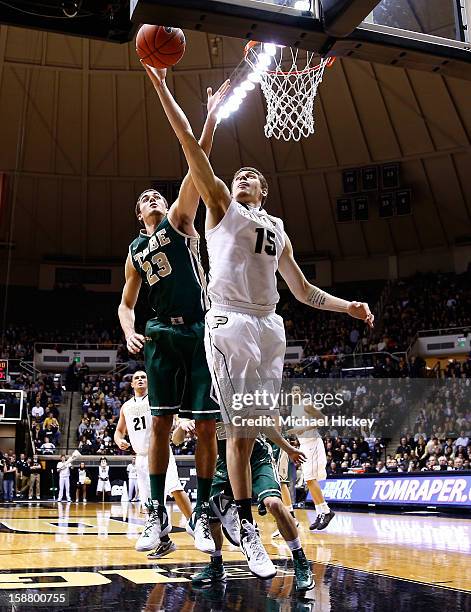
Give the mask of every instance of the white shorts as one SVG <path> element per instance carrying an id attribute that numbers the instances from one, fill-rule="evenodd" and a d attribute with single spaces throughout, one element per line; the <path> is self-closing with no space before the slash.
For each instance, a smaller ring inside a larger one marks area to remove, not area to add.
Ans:
<path id="1" fill-rule="evenodd" d="M 305 482 L 312 480 L 316 480 L 318 481 L 325 480 L 327 476 L 326 471 L 326 465 L 327 461 L 324 444 L 322 438 L 319 437 L 315 438 L 299 438 L 300 449 L 306 456 L 306 461 L 302 465 L 302 471 Z"/>
<path id="2" fill-rule="evenodd" d="M 148 455 L 136 455 L 136 464 L 138 480 L 139 498 L 143 505 L 150 497 L 150 483 L 148 463 Z M 183 491 L 184 489 L 179 478 L 177 467 L 174 455 L 170 449 L 168 469 L 166 474 L 165 491 L 165 497 L 171 494 L 175 491 Z"/>
<path id="3" fill-rule="evenodd" d="M 101 480 L 99 477 L 97 487 L 97 493 L 99 493 L 103 491 L 107 492 L 111 492 L 111 487 L 109 479 L 107 480 Z"/>
<path id="4" fill-rule="evenodd" d="M 271 399 L 277 397 L 280 391 L 286 347 L 285 331 L 282 317 L 274 313 L 262 316 L 224 309 L 221 305 L 210 309 L 206 315 L 205 336 L 205 346 L 207 362 L 218 397 L 222 418 L 225 424 L 234 424 L 233 417 L 268 415 L 276 414 L 269 408 L 278 407 Z M 241 405 L 234 401 L 238 394 L 252 394 L 256 391 L 268 391 L 269 403 L 254 405 Z"/>

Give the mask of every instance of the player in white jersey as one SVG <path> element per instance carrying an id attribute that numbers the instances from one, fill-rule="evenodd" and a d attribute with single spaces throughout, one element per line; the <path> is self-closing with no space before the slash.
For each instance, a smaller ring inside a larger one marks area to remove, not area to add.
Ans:
<path id="1" fill-rule="evenodd" d="M 134 391 L 134 396 L 122 405 L 119 418 L 114 437 L 116 443 L 121 450 L 126 450 L 131 445 L 136 455 L 135 461 L 137 473 L 138 487 L 140 502 L 142 509 L 148 501 L 150 496 L 150 483 L 148 463 L 148 455 L 152 422 L 151 412 L 147 392 L 147 377 L 146 372 L 140 370 L 133 373 L 131 385 Z M 180 481 L 174 456 L 170 449 L 168 467 L 165 486 L 165 498 L 169 495 L 173 496 L 179 508 L 187 519 L 192 515 L 191 503 Z M 163 534 L 159 545 L 155 551 L 149 554 L 149 559 L 159 558 L 177 549 L 176 545 L 169 539 L 168 534 Z M 143 551 L 140 537 L 136 544 L 136 549 Z M 124 439 L 126 432 L 128 433 L 130 444 Z"/>
<path id="2" fill-rule="evenodd" d="M 326 528 L 335 515 L 326 502 L 318 482 L 327 479 L 326 466 L 327 460 L 323 441 L 316 426 L 304 426 L 302 427 L 294 427 L 289 431 L 298 437 L 300 449 L 306 456 L 306 460 L 301 466 L 304 479 L 311 494 L 317 514 L 315 521 L 310 526 L 310 530 L 322 530 Z M 291 390 L 292 398 L 291 417 L 302 422 L 311 419 L 324 419 L 323 413 L 311 405 L 303 404 L 303 395 L 300 385 L 294 384 Z"/>
<path id="3" fill-rule="evenodd" d="M 243 168 L 235 173 L 230 192 L 222 180 L 215 176 L 207 157 L 196 140 L 186 116 L 173 98 L 165 82 L 166 70 L 157 70 L 144 66 L 183 149 L 194 183 L 206 206 L 206 232 L 210 265 L 210 279 L 208 293 L 212 306 L 206 317 L 206 355 L 220 403 L 220 409 L 229 435 L 227 443 L 227 460 L 229 476 L 241 521 L 241 546 L 251 569 L 251 558 L 263 548 L 252 518 L 250 456 L 257 433 L 248 419 L 256 414 L 264 414 L 272 407 L 264 401 L 259 412 L 245 394 L 257 390 L 279 392 L 286 344 L 283 319 L 274 312 L 278 299 L 276 272 L 280 272 L 294 296 L 303 303 L 312 307 L 346 313 L 373 326 L 373 317 L 367 304 L 339 299 L 310 284 L 295 261 L 290 240 L 284 231 L 282 221 L 266 213 L 263 208 L 268 192 L 268 185 L 264 176 L 254 168 Z M 265 551 L 265 575 L 270 575 L 275 568 Z M 234 400 L 243 397 L 242 404 Z"/>

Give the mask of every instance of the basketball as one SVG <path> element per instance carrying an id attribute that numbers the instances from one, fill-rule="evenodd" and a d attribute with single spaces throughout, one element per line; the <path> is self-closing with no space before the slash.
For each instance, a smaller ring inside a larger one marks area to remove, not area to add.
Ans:
<path id="1" fill-rule="evenodd" d="M 139 29 L 136 39 L 136 51 L 140 59 L 146 64 L 159 69 L 171 67 L 178 63 L 181 59 L 185 51 L 186 41 L 182 29 L 146 24 Z"/>

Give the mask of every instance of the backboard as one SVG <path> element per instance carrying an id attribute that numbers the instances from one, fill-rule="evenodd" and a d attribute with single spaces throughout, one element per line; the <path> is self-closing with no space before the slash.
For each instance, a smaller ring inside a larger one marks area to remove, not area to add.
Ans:
<path id="1" fill-rule="evenodd" d="M 21 420 L 22 414 L 24 396 L 24 392 L 20 390 L 0 389 L 0 423 L 7 421 L 17 421 Z"/>
<path id="2" fill-rule="evenodd" d="M 317 52 L 325 56 L 350 57 L 376 62 L 436 72 L 471 80 L 471 43 L 468 22 L 471 18 L 471 0 L 382 0 L 366 18 L 353 32 L 344 38 L 335 38 L 326 32 L 322 6 L 334 0 L 131 0 L 131 18 L 135 25 L 142 23 L 153 23 L 265 42 L 273 42 Z M 366 6 L 368 0 L 362 0 Z"/>

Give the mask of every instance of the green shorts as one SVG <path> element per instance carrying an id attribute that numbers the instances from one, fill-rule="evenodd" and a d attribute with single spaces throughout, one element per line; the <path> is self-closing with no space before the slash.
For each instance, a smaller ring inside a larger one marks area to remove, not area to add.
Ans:
<path id="1" fill-rule="evenodd" d="M 256 501 L 259 505 L 265 498 L 273 496 L 281 498 L 281 490 L 280 483 L 276 468 L 271 460 L 261 461 L 251 461 L 252 479 L 252 494 L 256 499 Z M 218 456 L 215 474 L 213 478 L 210 496 L 218 495 L 222 493 L 233 496 L 230 484 L 225 460 Z"/>
<path id="2" fill-rule="evenodd" d="M 148 384 L 149 401 L 152 416 L 160 416 L 178 414 L 183 418 L 191 418 L 198 420 L 219 418 L 219 408 L 212 387 L 211 377 L 207 365 L 204 346 L 204 321 L 194 323 L 190 325 L 168 325 L 155 319 L 151 319 L 147 322 L 145 334 L 149 339 L 145 344 L 144 353 Z"/>

